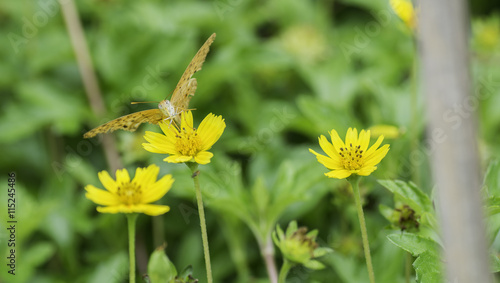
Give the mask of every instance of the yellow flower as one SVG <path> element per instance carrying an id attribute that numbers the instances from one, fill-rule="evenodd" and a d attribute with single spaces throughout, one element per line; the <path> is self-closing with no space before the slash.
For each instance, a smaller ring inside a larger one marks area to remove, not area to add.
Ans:
<path id="1" fill-rule="evenodd" d="M 390 0 L 390 5 L 399 18 L 410 28 L 413 30 L 416 26 L 416 20 L 415 11 L 412 2 L 409 0 Z"/>
<path id="2" fill-rule="evenodd" d="M 170 210 L 170 206 L 149 204 L 158 200 L 164 196 L 170 189 L 174 180 L 170 174 L 163 176 L 160 180 L 156 181 L 159 171 L 159 167 L 155 165 L 151 165 L 146 168 L 137 168 L 134 179 L 131 181 L 128 173 L 126 169 L 116 170 L 116 181 L 112 179 L 107 171 L 102 171 L 97 174 L 99 178 L 106 190 L 99 189 L 90 184 L 85 187 L 86 192 L 85 197 L 101 206 L 97 207 L 97 211 L 104 213 L 144 213 L 148 215 L 155 216 L 163 214 Z"/>
<path id="3" fill-rule="evenodd" d="M 163 122 L 159 123 L 164 135 L 158 133 L 146 131 L 144 138 L 150 143 L 142 143 L 143 147 L 148 151 L 155 153 L 166 154 L 170 155 L 164 161 L 171 163 L 195 162 L 199 164 L 208 164 L 213 155 L 209 150 L 212 146 L 221 136 L 226 126 L 224 120 L 221 116 L 216 116 L 211 113 L 202 121 L 198 129 L 193 128 L 193 117 L 191 111 L 181 113 L 181 123 L 180 128 L 175 124 L 167 122 Z"/>
<path id="4" fill-rule="evenodd" d="M 368 149 L 370 138 L 370 131 L 361 130 L 359 137 L 356 129 L 349 128 L 346 135 L 345 144 L 334 129 L 330 133 L 332 143 L 329 143 L 325 136 L 321 135 L 319 139 L 319 144 L 323 150 L 328 156 L 321 155 L 310 149 L 308 150 L 317 156 L 318 161 L 331 171 L 324 174 L 329 177 L 334 178 L 343 179 L 348 177 L 352 174 L 367 176 L 377 169 L 376 165 L 383 159 L 389 150 L 389 145 L 385 145 L 380 148 L 378 148 L 382 142 L 384 137 L 380 136 L 376 142 Z"/>

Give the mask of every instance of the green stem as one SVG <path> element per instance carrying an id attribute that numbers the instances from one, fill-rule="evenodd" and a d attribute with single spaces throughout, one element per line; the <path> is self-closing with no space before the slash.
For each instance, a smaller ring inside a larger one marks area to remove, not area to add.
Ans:
<path id="1" fill-rule="evenodd" d="M 132 214 L 126 214 L 127 218 L 128 227 L 129 247 L 129 282 L 131 283 L 135 283 L 136 276 L 135 273 L 135 227 L 136 221 L 138 214 L 134 213 L 130 213 Z"/>
<path id="2" fill-rule="evenodd" d="M 412 265 L 411 260 L 412 258 L 410 253 L 408 252 L 406 252 L 405 267 L 405 281 L 406 283 L 410 283 L 411 277 L 411 269 Z"/>
<path id="3" fill-rule="evenodd" d="M 284 260 L 283 265 L 282 265 L 279 276 L 278 283 L 284 283 L 286 282 L 286 278 L 291 268 L 294 266 L 289 260 L 285 259 Z"/>
<path id="4" fill-rule="evenodd" d="M 353 190 L 356 206 L 358 214 L 362 236 L 363 245 L 366 262 L 370 283 L 375 283 L 375 278 L 371 258 L 366 226 L 365 219 L 363 211 L 359 189 L 359 182 L 360 178 L 356 176 L 356 177 L 348 180 Z"/>
<path id="5" fill-rule="evenodd" d="M 206 224 L 202 195 L 199 183 L 199 177 L 198 164 L 193 162 L 187 162 L 186 164 L 191 170 L 193 174 L 192 176 L 194 183 L 196 195 L 199 214 L 203 245 L 207 276 L 207 283 L 213 283 L 210 256 L 209 251 L 208 238 Z"/>

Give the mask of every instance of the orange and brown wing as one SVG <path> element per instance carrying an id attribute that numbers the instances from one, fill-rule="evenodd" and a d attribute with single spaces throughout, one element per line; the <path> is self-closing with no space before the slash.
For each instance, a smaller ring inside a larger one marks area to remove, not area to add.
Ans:
<path id="1" fill-rule="evenodd" d="M 197 82 L 196 78 L 191 78 L 191 79 L 187 81 L 184 85 L 180 87 L 178 95 L 172 97 L 171 103 L 173 104 L 176 109 L 180 109 L 182 111 L 187 110 L 188 108 L 189 103 L 191 99 L 194 95 L 196 91 L 197 87 Z"/>
<path id="2" fill-rule="evenodd" d="M 170 100 L 174 107 L 183 108 L 187 108 L 188 103 L 190 98 L 194 95 L 194 91 L 190 94 L 186 94 L 186 90 L 193 90 L 193 84 L 191 80 L 193 74 L 201 69 L 204 62 L 209 51 L 210 46 L 213 42 L 216 36 L 214 32 L 207 40 L 199 50 L 194 57 L 186 69 L 176 87 L 173 92 L 172 96 Z M 194 90 L 196 90 L 196 82 L 194 85 Z"/>
<path id="3" fill-rule="evenodd" d="M 159 109 L 152 109 L 133 113 L 120 117 L 108 122 L 93 129 L 84 134 L 84 138 L 92 138 L 98 134 L 103 133 L 112 132 L 120 129 L 130 131 L 134 131 L 143 123 L 148 122 L 152 124 L 157 124 L 165 117 Z"/>

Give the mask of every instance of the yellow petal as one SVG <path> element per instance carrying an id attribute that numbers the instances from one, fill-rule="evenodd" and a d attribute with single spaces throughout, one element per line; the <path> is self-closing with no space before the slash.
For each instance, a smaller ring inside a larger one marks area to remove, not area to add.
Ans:
<path id="1" fill-rule="evenodd" d="M 210 163 L 210 159 L 214 156 L 213 155 L 211 152 L 205 151 L 201 151 L 203 152 L 199 152 L 194 158 L 195 162 L 202 165 Z"/>
<path id="2" fill-rule="evenodd" d="M 350 176 L 351 174 L 351 172 L 347 170 L 343 169 L 344 170 L 337 170 L 331 171 L 327 173 L 325 173 L 326 176 L 330 178 L 344 179 Z"/>
<path id="3" fill-rule="evenodd" d="M 330 133 L 331 138 L 333 146 L 334 146 L 337 152 L 340 152 L 340 149 L 345 147 L 345 145 L 343 141 L 338 134 L 336 130 L 332 129 L 332 130 Z"/>
<path id="4" fill-rule="evenodd" d="M 316 153 L 314 150 L 310 149 L 309 150 L 310 152 L 316 155 L 317 161 L 326 167 L 326 168 L 331 170 L 336 169 L 341 169 L 342 167 L 342 165 L 340 159 L 336 160 L 326 156 Z"/>
<path id="5" fill-rule="evenodd" d="M 153 153 L 168 154 L 165 150 L 161 150 L 156 147 L 153 145 L 149 143 L 142 143 L 143 148 L 148 151 Z"/>
<path id="6" fill-rule="evenodd" d="M 360 146 L 360 150 L 363 152 L 366 152 L 367 149 L 370 141 L 370 131 L 368 130 L 369 131 L 362 130 L 359 135 L 359 139 L 358 141 Z"/>
<path id="7" fill-rule="evenodd" d="M 377 150 L 371 156 L 367 158 L 365 162 L 365 166 L 374 166 L 376 165 L 385 157 L 389 150 L 390 149 L 388 143 Z"/>
<path id="8" fill-rule="evenodd" d="M 85 188 L 86 192 L 85 197 L 90 200 L 99 205 L 114 205 L 119 204 L 119 201 L 117 197 L 113 194 L 108 191 L 102 190 L 95 187 L 91 185 L 87 185 Z"/>
<path id="9" fill-rule="evenodd" d="M 174 155 L 170 155 L 170 156 L 162 160 L 171 163 L 182 163 L 190 161 L 190 160 L 194 158 L 190 156 Z"/>
<path id="10" fill-rule="evenodd" d="M 166 142 L 170 144 L 175 144 L 176 140 L 176 136 L 180 133 L 179 132 L 174 125 L 169 122 L 163 122 L 159 123 L 161 129 L 167 139 L 167 141 Z"/>
<path id="11" fill-rule="evenodd" d="M 377 169 L 377 167 L 375 166 L 367 166 L 369 167 L 364 167 L 360 169 L 357 173 L 359 175 L 363 176 L 367 176 L 371 174 L 371 173 Z"/>
<path id="12" fill-rule="evenodd" d="M 192 112 L 190 111 L 184 111 L 186 112 L 182 112 L 181 117 L 182 115 L 181 123 L 181 127 L 184 128 L 188 129 L 191 128 L 192 130 L 193 126 L 193 119 Z"/>
<path id="13" fill-rule="evenodd" d="M 146 204 L 142 204 L 135 207 L 134 206 L 134 211 L 137 212 L 146 214 L 152 216 L 157 216 L 165 213 L 169 211 L 170 207 L 169 206 L 161 205 Z"/>
<path id="14" fill-rule="evenodd" d="M 134 182 L 138 184 L 149 185 L 147 184 L 152 184 L 156 181 L 159 171 L 159 167 L 153 164 L 146 168 L 138 168 L 136 169 L 136 173 L 134 178 Z"/>
<path id="15" fill-rule="evenodd" d="M 202 142 L 202 150 L 207 150 L 211 148 L 220 137 L 225 129 L 226 125 L 222 116 L 216 116 L 211 113 L 206 116 L 204 120 L 201 122 L 199 127 L 197 131 Z"/>
<path id="16" fill-rule="evenodd" d="M 319 138 L 319 144 L 320 146 L 327 155 L 333 158 L 340 158 L 340 157 L 337 151 L 333 145 L 334 144 L 329 143 L 325 136 L 321 135 Z"/>
<path id="17" fill-rule="evenodd" d="M 149 203 L 154 202 L 162 198 L 170 189 L 174 181 L 174 180 L 170 174 L 164 176 L 159 180 L 152 185 L 148 187 L 147 191 L 144 191 L 142 201 L 145 203 Z"/>
<path id="18" fill-rule="evenodd" d="M 382 142 L 384 138 L 384 136 L 380 136 L 375 143 L 375 144 L 370 147 L 363 155 L 365 159 L 371 158 L 370 157 L 376 150 L 380 145 Z"/>
<path id="19" fill-rule="evenodd" d="M 175 152 L 175 140 L 173 141 L 166 136 L 158 133 L 147 131 L 146 132 L 144 136 L 144 137 L 151 145 L 157 149 L 157 151 L 163 151 L 160 153 L 166 153 L 170 154 Z"/>
<path id="20" fill-rule="evenodd" d="M 125 169 L 118 169 L 116 172 L 116 183 L 119 185 L 123 183 L 128 183 L 130 182 L 130 178 L 127 170 Z"/>
<path id="21" fill-rule="evenodd" d="M 98 177 L 101 182 L 105 188 L 106 189 L 110 192 L 112 193 L 116 193 L 117 189 L 117 185 L 115 181 L 116 180 L 113 180 L 107 171 L 102 171 L 98 173 Z"/>

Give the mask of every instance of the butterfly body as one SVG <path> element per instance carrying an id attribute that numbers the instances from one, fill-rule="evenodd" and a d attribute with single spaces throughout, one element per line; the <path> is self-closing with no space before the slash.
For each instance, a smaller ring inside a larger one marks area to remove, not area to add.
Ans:
<path id="1" fill-rule="evenodd" d="M 209 50 L 209 48 L 215 38 L 216 34 L 214 32 L 198 51 L 186 69 L 173 92 L 170 100 L 166 99 L 160 102 L 157 109 L 146 110 L 137 112 L 120 117 L 108 122 L 93 129 L 84 134 L 84 138 L 90 138 L 95 136 L 100 133 L 112 132 L 119 129 L 130 131 L 134 131 L 143 123 L 148 122 L 152 124 L 158 124 L 159 122 L 169 120 L 170 122 L 175 121 L 180 124 L 180 115 L 183 111 L 187 110 L 190 100 L 194 96 L 197 86 L 196 78 L 192 78 L 193 74 L 201 69 Z"/>

